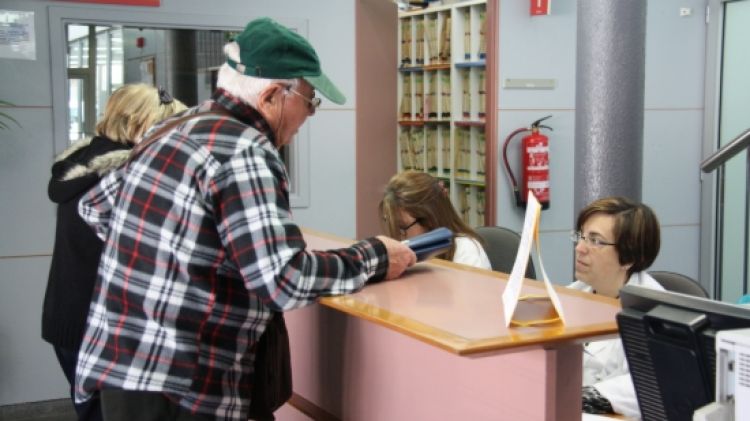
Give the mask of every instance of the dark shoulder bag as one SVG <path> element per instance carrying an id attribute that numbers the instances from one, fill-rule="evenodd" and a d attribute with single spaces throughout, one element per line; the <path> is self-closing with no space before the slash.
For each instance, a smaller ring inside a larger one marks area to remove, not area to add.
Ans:
<path id="1" fill-rule="evenodd" d="M 288 334 L 282 312 L 274 312 L 268 324 L 257 344 L 251 387 L 251 401 L 249 413 L 249 418 L 255 420 L 274 420 L 273 413 L 292 397 L 292 383 L 291 360 Z"/>

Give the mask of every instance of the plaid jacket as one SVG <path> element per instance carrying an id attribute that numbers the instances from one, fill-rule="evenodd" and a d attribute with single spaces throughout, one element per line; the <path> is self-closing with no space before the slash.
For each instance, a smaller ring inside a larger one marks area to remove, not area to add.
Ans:
<path id="1" fill-rule="evenodd" d="M 187 114 L 222 108 L 233 116 L 214 115 L 200 116 L 178 125 L 124 167 L 107 175 L 79 204 L 79 213 L 105 242 L 86 332 L 80 352 L 76 380 L 76 400 L 87 400 L 95 390 L 106 388 L 161 392 L 186 409 L 222 420 L 246 420 L 252 392 L 248 387 L 254 359 L 254 345 L 268 322 L 271 310 L 288 310 L 305 306 L 322 296 L 350 293 L 361 289 L 368 278 L 384 276 L 388 266 L 384 244 L 373 238 L 347 248 L 323 252 L 307 250 L 300 230 L 291 220 L 286 169 L 273 143 L 268 126 L 258 113 L 223 91 L 217 91 L 213 99 L 189 110 Z"/>

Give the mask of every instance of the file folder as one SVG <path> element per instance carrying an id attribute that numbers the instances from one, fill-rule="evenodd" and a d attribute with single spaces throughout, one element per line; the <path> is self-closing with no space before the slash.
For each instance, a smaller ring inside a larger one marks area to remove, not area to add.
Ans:
<path id="1" fill-rule="evenodd" d="M 447 251 L 453 245 L 453 232 L 444 226 L 436 229 L 416 236 L 401 242 L 409 247 L 415 252 L 418 261 L 423 261 Z"/>

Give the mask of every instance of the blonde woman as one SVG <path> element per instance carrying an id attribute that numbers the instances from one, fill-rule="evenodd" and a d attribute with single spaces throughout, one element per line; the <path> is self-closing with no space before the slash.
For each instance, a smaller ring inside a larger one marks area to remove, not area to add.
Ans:
<path id="1" fill-rule="evenodd" d="M 175 100 L 164 91 L 145 84 L 130 84 L 119 88 L 109 97 L 103 116 L 96 126 L 94 137 L 78 141 L 57 157 L 52 167 L 52 175 L 48 187 L 48 194 L 51 200 L 58 205 L 55 243 L 43 308 L 42 323 L 42 338 L 53 345 L 55 353 L 73 392 L 77 356 L 85 328 L 99 261 L 103 245 L 94 232 L 80 217 L 77 210 L 79 199 L 107 173 L 117 168 L 127 160 L 131 148 L 142 139 L 143 135 L 153 124 L 186 108 L 180 101 Z M 98 399 L 75 405 L 79 420 L 102 420 Z"/>
<path id="2" fill-rule="evenodd" d="M 441 181 L 427 173 L 416 171 L 404 171 L 392 177 L 387 186 L 379 206 L 380 215 L 387 235 L 393 238 L 404 240 L 440 227 L 449 228 L 454 234 L 454 244 L 449 251 L 438 257 L 455 262 L 485 269 L 491 269 L 490 262 L 478 234 L 462 220 L 455 210 Z"/>

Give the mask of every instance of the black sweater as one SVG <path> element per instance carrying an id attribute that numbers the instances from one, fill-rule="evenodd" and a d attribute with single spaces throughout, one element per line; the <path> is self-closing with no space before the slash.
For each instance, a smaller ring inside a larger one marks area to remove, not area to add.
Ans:
<path id="1" fill-rule="evenodd" d="M 130 146 L 115 142 L 103 137 L 97 137 L 75 143 L 58 157 L 52 167 L 52 175 L 48 188 L 49 199 L 58 204 L 55 241 L 47 288 L 44 299 L 42 319 L 42 338 L 58 347 L 73 351 L 79 349 L 85 329 L 87 316 L 96 279 L 98 264 L 104 244 L 78 214 L 78 202 L 85 193 L 97 184 L 103 175 L 124 163 L 129 153 Z"/>

